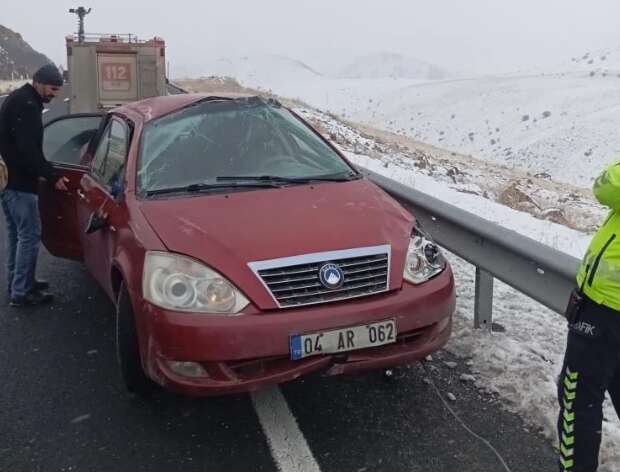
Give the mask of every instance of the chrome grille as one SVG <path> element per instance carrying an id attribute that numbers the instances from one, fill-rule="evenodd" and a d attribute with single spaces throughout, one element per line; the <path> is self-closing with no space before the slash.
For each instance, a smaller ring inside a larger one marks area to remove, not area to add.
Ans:
<path id="1" fill-rule="evenodd" d="M 390 245 L 313 254 L 251 263 L 249 265 L 268 290 L 278 305 L 283 308 L 330 302 L 375 294 L 389 290 Z M 319 270 L 326 263 L 336 264 L 344 273 L 344 282 L 341 287 L 334 289 L 327 288 L 319 280 Z"/>

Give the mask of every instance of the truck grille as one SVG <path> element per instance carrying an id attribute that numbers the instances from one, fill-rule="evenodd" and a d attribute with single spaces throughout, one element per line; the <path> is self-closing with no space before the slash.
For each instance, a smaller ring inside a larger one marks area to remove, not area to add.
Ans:
<path id="1" fill-rule="evenodd" d="M 387 291 L 389 287 L 390 253 L 390 245 L 372 247 L 312 254 L 250 263 L 250 267 L 259 278 L 275 300 L 279 307 L 284 308 L 323 303 L 365 296 Z M 334 273 L 332 281 L 340 282 L 331 285 L 320 275 L 321 270 Z"/>

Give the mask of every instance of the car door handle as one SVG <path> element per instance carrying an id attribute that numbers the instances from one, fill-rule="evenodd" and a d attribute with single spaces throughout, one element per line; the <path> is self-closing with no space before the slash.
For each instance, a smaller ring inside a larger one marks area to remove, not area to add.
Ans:
<path id="1" fill-rule="evenodd" d="M 86 196 L 82 190 L 81 189 L 77 189 L 76 192 L 78 196 L 81 200 L 86 200 Z"/>

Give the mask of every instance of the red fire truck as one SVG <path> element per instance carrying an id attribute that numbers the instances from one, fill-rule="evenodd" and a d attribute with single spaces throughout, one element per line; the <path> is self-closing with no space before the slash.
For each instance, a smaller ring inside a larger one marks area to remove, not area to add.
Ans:
<path id="1" fill-rule="evenodd" d="M 157 37 L 146 41 L 140 40 L 134 35 L 111 34 L 113 35 L 71 35 L 66 37 L 68 75 L 71 91 L 69 107 L 69 113 L 85 113 L 103 110 L 126 104 L 141 99 L 155 96 L 166 95 L 165 41 Z"/>

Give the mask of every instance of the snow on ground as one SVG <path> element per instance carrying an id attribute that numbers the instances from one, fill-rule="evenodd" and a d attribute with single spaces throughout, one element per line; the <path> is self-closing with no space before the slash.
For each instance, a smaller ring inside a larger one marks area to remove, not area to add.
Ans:
<path id="1" fill-rule="evenodd" d="M 620 72 L 620 46 L 613 48 L 608 48 L 589 51 L 583 51 L 583 53 L 577 54 L 566 60 L 560 65 L 555 67 L 556 69 L 573 70 L 578 70 L 603 74 L 611 74 Z"/>
<path id="2" fill-rule="evenodd" d="M 403 133 L 422 141 L 529 171 L 533 174 L 548 173 L 554 180 L 587 186 L 606 164 L 620 156 L 620 137 L 617 131 L 617 118 L 620 114 L 620 74 L 590 76 L 587 71 L 528 76 L 487 77 L 470 80 L 457 80 L 414 85 L 384 94 L 364 109 L 353 110 L 347 115 L 373 124 L 382 123 L 389 129 Z"/>
<path id="3" fill-rule="evenodd" d="M 567 330 L 563 318 L 496 280 L 493 310 L 494 320 L 507 328 L 505 333 L 490 333 L 486 331 L 473 329 L 474 289 L 474 268 L 460 259 L 449 257 L 457 278 L 457 308 L 452 337 L 446 349 L 462 357 L 470 359 L 471 366 L 477 378 L 476 385 L 494 391 L 507 403 L 509 409 L 518 413 L 530 424 L 534 426 L 556 443 L 556 425 L 558 410 L 556 387 L 556 380 L 561 369 Z M 611 403 L 607 398 L 604 408 L 603 438 L 600 457 L 601 461 L 600 472 L 617 472 L 620 461 L 620 424 Z"/>

